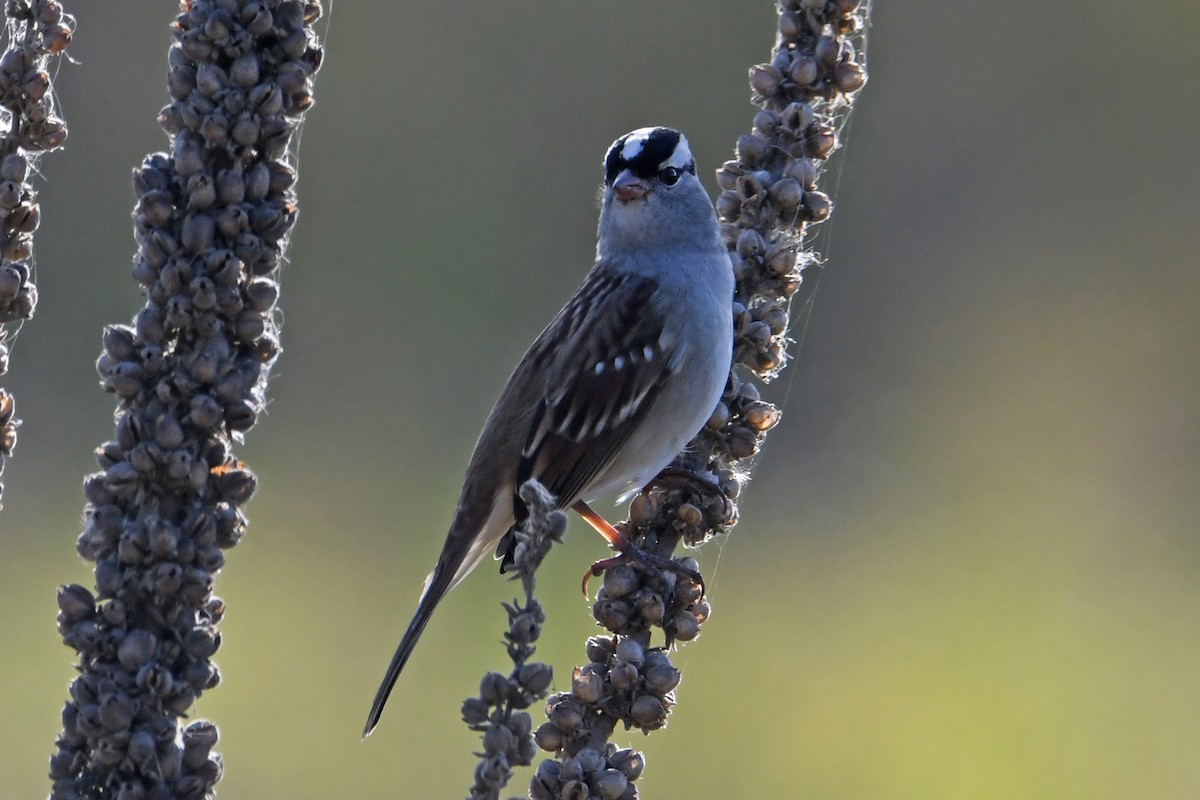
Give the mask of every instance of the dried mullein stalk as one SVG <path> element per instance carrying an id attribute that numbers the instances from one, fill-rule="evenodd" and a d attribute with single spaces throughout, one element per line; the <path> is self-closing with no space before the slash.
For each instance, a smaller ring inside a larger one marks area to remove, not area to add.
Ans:
<path id="1" fill-rule="evenodd" d="M 549 664 L 530 661 L 546 618 L 541 605 L 534 595 L 536 570 L 554 542 L 560 542 L 568 522 L 565 513 L 557 509 L 555 498 L 533 478 L 519 488 L 519 496 L 526 505 L 528 516 L 514 530 L 515 547 L 513 560 L 514 576 L 521 581 L 526 599 L 504 604 L 509 627 L 504 635 L 507 653 L 514 666 L 507 677 L 497 672 L 488 672 L 481 681 L 479 695 L 465 700 L 462 706 L 462 718 L 472 730 L 481 731 L 483 748 L 468 797 L 472 800 L 496 800 L 511 776 L 513 767 L 530 765 L 536 753 L 532 730 L 532 716 L 525 710 L 544 698 L 554 676 Z"/>
<path id="2" fill-rule="evenodd" d="M 96 449 L 101 471 L 85 478 L 85 527 L 77 542 L 78 553 L 95 564 L 95 591 L 74 584 L 60 589 L 58 626 L 65 642 L 79 652 L 79 675 L 72 683 L 50 769 L 51 798 L 184 799 L 211 797 L 222 772 L 215 725 L 207 721 L 181 722 L 201 694 L 221 680 L 212 658 L 220 644 L 219 624 L 225 605 L 211 592 L 225 552 L 243 537 L 247 521 L 241 509 L 255 491 L 256 479 L 230 448 L 263 412 L 269 371 L 280 350 L 275 308 L 279 288 L 275 278 L 296 214 L 295 171 L 288 147 L 306 109 L 312 105 L 312 79 L 323 53 L 311 28 L 321 11 L 318 0 L 185 0 L 172 27 L 168 82 L 172 100 L 159 117 L 170 138 L 171 152 L 151 154 L 133 174 L 137 247 L 132 275 L 144 289 L 146 303 L 131 324 L 107 327 L 97 367 L 104 388 L 118 397 L 116 436 Z"/>
<path id="3" fill-rule="evenodd" d="M 0 126 L 6 130 L 0 137 L 0 377 L 8 371 L 10 346 L 15 327 L 34 316 L 38 293 L 32 278 L 32 236 L 40 221 L 40 209 L 31 181 L 32 167 L 41 153 L 61 147 L 68 131 L 56 108 L 49 69 L 50 59 L 64 53 L 72 37 L 74 23 L 57 0 L 8 0 L 3 8 L 6 19 L 4 52 L 0 57 Z M 0 477 L 16 443 L 19 421 L 15 416 L 15 401 L 11 394 L 0 388 Z M 4 492 L 0 483 L 0 501 Z"/>
<path id="4" fill-rule="evenodd" d="M 838 147 L 837 133 L 866 77 L 861 54 L 870 5 L 854 0 L 783 0 L 771 62 L 749 71 L 754 102 L 759 108 L 752 133 L 740 137 L 735 157 L 716 172 L 722 192 L 716 205 L 736 277 L 734 365 L 725 394 L 705 428 L 671 466 L 631 502 L 628 519 L 616 527 L 645 553 L 669 559 L 678 545 L 696 546 L 737 523 L 737 500 L 767 432 L 780 421 L 780 410 L 761 398 L 757 383 L 772 380 L 785 365 L 791 305 L 810 296 L 820 266 L 815 255 L 804 248 L 809 226 L 829 218 L 832 202 L 817 187 L 824 163 Z M 675 558 L 679 570 L 663 572 L 631 557 L 608 569 L 593 606 L 594 618 L 611 633 L 587 640 L 588 664 L 575 671 L 570 690 L 551 695 L 546 706 L 549 720 L 536 731 L 537 744 L 558 757 L 541 762 L 529 789 L 534 800 L 600 797 L 609 800 L 631 800 L 639 795 L 634 782 L 644 768 L 644 757 L 607 741 L 618 725 L 648 732 L 665 726 L 681 676 L 668 657 L 673 643 L 694 640 L 710 612 L 694 558 Z M 663 631 L 660 645 L 650 642 L 654 629 Z"/>

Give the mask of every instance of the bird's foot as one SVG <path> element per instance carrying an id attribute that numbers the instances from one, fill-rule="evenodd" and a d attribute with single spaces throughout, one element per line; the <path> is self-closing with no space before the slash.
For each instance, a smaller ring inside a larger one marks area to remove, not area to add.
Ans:
<path id="1" fill-rule="evenodd" d="M 600 575 L 609 568 L 631 561 L 635 561 L 646 567 L 659 572 L 670 572 L 690 580 L 700 588 L 700 596 L 704 595 L 705 589 L 702 575 L 697 571 L 682 565 L 670 558 L 645 551 L 637 547 L 620 531 L 582 501 L 577 501 L 573 507 L 587 523 L 605 538 L 618 555 L 597 561 L 590 566 L 583 577 L 582 586 L 584 597 L 589 596 L 588 586 L 591 577 Z"/>

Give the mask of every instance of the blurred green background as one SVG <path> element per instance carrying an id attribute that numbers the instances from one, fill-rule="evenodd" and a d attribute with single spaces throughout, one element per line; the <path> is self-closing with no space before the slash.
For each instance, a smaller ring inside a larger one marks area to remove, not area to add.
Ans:
<path id="1" fill-rule="evenodd" d="M 829 264 L 793 365 L 768 394 L 785 405 L 731 537 L 701 552 L 715 612 L 701 639 L 679 655 L 685 676 L 668 730 L 627 740 L 646 750 L 645 798 L 1182 798 L 1200 795 L 1200 549 L 1196 535 L 1200 479 L 1200 191 L 1200 5 L 1071 1 L 1024 6 L 877 2 L 865 89 L 841 164 L 825 178 L 838 206 L 821 239 Z M 401 680 L 378 732 L 364 745 L 358 735 L 373 691 L 437 554 L 476 431 L 513 362 L 590 266 L 601 155 L 614 137 L 638 125 L 671 124 L 687 131 L 707 181 L 752 119 L 745 70 L 768 55 L 775 11 L 767 0 L 459 3 L 338 1 L 327 21 L 327 56 L 301 146 L 301 217 L 283 278 L 284 342 L 268 414 L 240 452 L 261 477 L 248 535 L 217 584 L 229 608 L 219 660 L 225 681 L 195 708 L 221 725 L 225 797 L 463 797 L 479 743 L 457 718 L 484 669 L 502 667 L 500 601 L 516 589 L 485 568 L 447 599 Z M 93 448 L 112 434 L 112 403 L 92 371 L 103 324 L 129 319 L 141 303 L 131 278 L 130 169 L 166 141 L 158 129 L 172 2 L 68 3 L 80 26 L 55 83 L 72 132 L 66 149 L 43 160 L 38 317 L 22 331 L 6 383 L 24 420 L 0 515 L 0 797 L 39 797 L 73 659 L 54 631 L 56 585 L 91 579 L 74 549 Z M 565 677 L 593 628 L 577 580 L 602 544 L 576 522 L 539 583 L 552 616 L 539 653 Z"/>

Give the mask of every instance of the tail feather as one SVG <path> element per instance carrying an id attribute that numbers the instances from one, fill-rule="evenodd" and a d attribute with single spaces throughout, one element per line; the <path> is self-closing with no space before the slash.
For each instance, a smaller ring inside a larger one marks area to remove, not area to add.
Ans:
<path id="1" fill-rule="evenodd" d="M 385 676 L 376 694 L 363 730 L 363 739 L 370 735 L 379 722 L 383 709 L 394 686 L 411 653 L 437 605 L 451 585 L 452 576 L 439 566 L 422 595 L 417 609 L 390 662 Z"/>
<path id="2" fill-rule="evenodd" d="M 383 681 L 376 694 L 362 736 L 367 737 L 377 725 L 388 698 L 413 649 L 442 597 L 465 578 L 487 554 L 512 523 L 512 503 L 509 492 L 498 489 L 489 506 L 474 504 L 461 505 L 434 570 L 428 577 L 416 611 L 392 658 Z"/>

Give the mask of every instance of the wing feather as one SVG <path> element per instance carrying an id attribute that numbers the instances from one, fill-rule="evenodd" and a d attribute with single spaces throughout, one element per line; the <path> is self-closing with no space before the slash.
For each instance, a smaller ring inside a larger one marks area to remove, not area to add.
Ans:
<path id="1" fill-rule="evenodd" d="M 656 399 L 674 361 L 671 343 L 664 335 L 663 321 L 652 300 L 658 285 L 649 278 L 594 271 L 574 299 L 544 333 L 531 355 L 534 368 L 545 374 L 544 390 L 533 414 L 517 473 L 517 485 L 534 476 L 566 506 L 574 502 L 613 460 Z"/>

